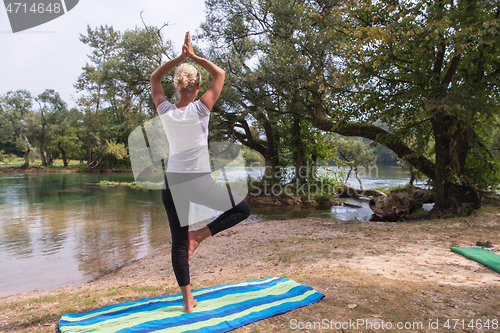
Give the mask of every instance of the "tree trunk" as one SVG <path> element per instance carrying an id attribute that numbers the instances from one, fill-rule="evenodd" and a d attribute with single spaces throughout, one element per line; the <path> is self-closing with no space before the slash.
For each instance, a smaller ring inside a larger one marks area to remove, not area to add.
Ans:
<path id="1" fill-rule="evenodd" d="M 68 162 L 66 152 L 63 150 L 61 150 L 62 156 L 64 167 L 67 167 L 68 166 Z"/>
<path id="2" fill-rule="evenodd" d="M 345 182 L 346 180 L 346 183 L 349 179 L 351 173 L 353 169 L 352 165 L 351 167 L 347 174 Z"/>
<path id="3" fill-rule="evenodd" d="M 47 158 L 46 154 L 44 150 L 45 136 L 47 122 L 46 119 L 44 110 L 40 105 L 40 112 L 42 119 L 42 129 L 41 136 L 39 142 L 40 153 L 42 162 L 42 166 L 47 166 L 50 164 Z"/>
<path id="4" fill-rule="evenodd" d="M 52 153 L 46 153 L 46 158 L 47 166 L 52 166 L 53 164 L 53 157 Z"/>
<path id="5" fill-rule="evenodd" d="M 311 157 L 312 161 L 312 165 L 311 176 L 312 179 L 316 179 L 317 167 L 317 157 L 314 153 Z"/>
<path id="6" fill-rule="evenodd" d="M 416 180 L 416 176 L 417 172 L 415 171 L 414 167 L 410 165 L 410 179 L 409 183 L 412 188 L 415 180 Z"/>
<path id="7" fill-rule="evenodd" d="M 474 183 L 463 174 L 468 147 L 473 131 L 471 126 L 457 121 L 448 116 L 444 115 L 444 111 L 436 113 L 435 117 L 431 119 L 431 121 L 435 135 L 435 142 L 436 162 L 434 183 L 435 195 L 435 205 L 432 212 L 433 218 L 445 218 L 460 215 L 469 215 L 474 210 L 480 208 L 481 204 L 481 198 L 478 190 Z"/>
<path id="8" fill-rule="evenodd" d="M 28 168 L 30 163 L 29 158 L 30 153 L 32 153 L 31 147 L 29 146 L 25 152 L 25 153 L 24 157 L 25 161 L 24 165 L 21 167 L 25 168 Z"/>
<path id="9" fill-rule="evenodd" d="M 93 154 L 94 144 L 94 131 L 98 132 L 97 131 L 94 127 L 92 122 L 91 115 L 91 111 L 89 108 L 89 123 L 91 135 L 89 145 L 89 152 L 88 165 L 91 166 L 94 162 L 95 164 L 95 154 Z M 100 108 L 101 97 L 102 83 L 99 83 L 98 88 L 98 93 L 95 110 L 96 115 L 95 120 L 97 120 L 98 115 Z M 96 165 L 101 161 L 99 159 L 99 161 Z M 97 123 L 96 126 L 97 128 Z M 101 158 L 102 160 L 102 155 Z"/>
<path id="10" fill-rule="evenodd" d="M 24 157 L 25 161 L 24 165 L 21 167 L 26 168 L 28 168 L 30 163 L 29 158 L 30 153 L 32 153 L 31 145 L 30 144 L 28 139 L 24 134 L 22 130 L 23 129 L 19 129 L 21 135 L 26 142 L 27 146 Z"/>
<path id="11" fill-rule="evenodd" d="M 360 185 L 360 189 L 363 190 L 364 190 L 362 182 L 359 176 L 359 173 L 357 167 L 354 167 L 355 175 Z"/>
<path id="12" fill-rule="evenodd" d="M 298 181 L 299 183 L 303 183 L 305 179 L 305 175 L 303 174 L 304 160 L 304 154 L 302 145 L 301 134 L 301 127 L 299 119 L 295 119 L 293 123 L 293 127 L 294 131 L 293 132 L 294 138 L 293 140 L 295 144 L 295 181 Z M 306 176 L 309 172 L 309 170 L 306 170 Z"/>
<path id="13" fill-rule="evenodd" d="M 93 157 L 92 153 L 93 151 L 93 147 L 92 140 L 93 142 L 92 136 L 91 117 L 91 112 L 92 111 L 88 110 L 88 114 L 89 128 L 87 132 L 88 143 L 87 154 L 87 164 L 90 166 L 93 162 Z"/>
<path id="14" fill-rule="evenodd" d="M 468 145 L 472 135 L 472 126 L 459 123 L 450 117 L 445 117 L 443 112 L 437 113 L 431 120 L 435 136 L 435 142 L 436 164 L 433 163 L 423 156 L 414 152 L 395 136 L 382 129 L 372 125 L 348 123 L 335 127 L 331 120 L 324 117 L 315 117 L 311 120 L 317 128 L 347 136 L 357 136 L 367 138 L 383 144 L 397 154 L 399 158 L 405 160 L 433 181 L 436 192 L 435 203 L 433 210 L 433 218 L 444 218 L 453 216 L 470 214 L 475 209 L 481 208 L 481 200 L 479 191 L 472 181 L 462 174 L 467 154 Z M 449 133 L 453 130 L 454 134 Z"/>
<path id="15" fill-rule="evenodd" d="M 40 154 L 41 156 L 42 166 L 46 166 L 48 165 L 46 157 L 43 146 L 44 142 L 44 138 L 42 134 L 42 138 L 41 136 L 39 144 Z"/>
<path id="16" fill-rule="evenodd" d="M 264 157 L 265 163 L 265 169 L 264 180 L 268 179 L 277 178 L 280 174 L 280 169 L 279 156 L 278 156 L 274 146 L 274 141 L 271 137 L 271 143 L 258 138 L 252 138 L 250 133 L 248 136 L 241 133 L 235 131 L 234 134 L 237 139 L 244 145 L 259 152 Z"/>
<path id="17" fill-rule="evenodd" d="M 272 150 L 266 150 L 266 154 L 264 155 L 265 161 L 265 171 L 264 180 L 269 179 L 269 180 L 273 180 L 279 178 L 280 172 L 280 168 L 278 160 L 276 159 Z"/>
<path id="18" fill-rule="evenodd" d="M 253 137 L 248 124 L 246 120 L 239 120 L 246 134 L 244 134 L 234 130 L 233 135 L 244 145 L 261 153 L 265 160 L 265 173 L 263 179 L 264 183 L 272 182 L 281 176 L 279 156 L 276 147 L 280 139 L 278 135 L 278 131 L 273 131 L 273 126 L 264 114 L 255 112 L 255 115 L 258 120 L 264 129 L 267 141 L 257 137 Z"/>
<path id="19" fill-rule="evenodd" d="M 58 148 L 61 152 L 63 163 L 65 168 L 66 167 L 68 166 L 67 156 L 65 151 L 62 147 L 59 141 L 58 146 Z"/>

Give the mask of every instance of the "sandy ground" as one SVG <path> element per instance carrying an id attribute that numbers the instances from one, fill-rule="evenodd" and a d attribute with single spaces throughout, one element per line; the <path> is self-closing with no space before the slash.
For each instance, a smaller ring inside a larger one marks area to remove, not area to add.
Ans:
<path id="1" fill-rule="evenodd" d="M 197 288 L 271 276 L 287 277 L 308 285 L 325 294 L 325 298 L 318 303 L 239 328 L 236 332 L 351 331 L 383 331 L 364 327 L 335 329 L 334 323 L 343 323 L 349 320 L 363 320 L 374 323 L 423 322 L 422 326 L 413 327 L 407 332 L 487 332 L 500 331 L 491 325 L 500 320 L 500 274 L 476 262 L 450 251 L 450 246 L 473 246 L 477 240 L 490 241 L 498 247 L 500 243 L 500 209 L 491 207 L 474 216 L 444 220 L 392 223 L 351 221 L 311 218 L 266 222 L 236 226 L 204 241 L 191 259 L 192 288 Z M 44 331 L 53 332 L 62 313 L 86 311 L 107 305 L 141 298 L 178 293 L 170 259 L 170 245 L 157 253 L 124 266 L 88 284 L 47 291 L 38 291 L 0 299 L 0 330 L 25 332 Z M 329 319 L 329 327 L 312 326 L 314 321 L 318 322 Z M 435 320 L 439 321 L 439 329 L 434 329 Z M 488 321 L 488 327 L 477 324 Z M 456 326 L 444 327 L 447 322 Z"/>
<path id="2" fill-rule="evenodd" d="M 453 285 L 477 286 L 486 283 L 500 282 L 500 275 L 478 263 L 466 259 L 448 250 L 452 246 L 474 246 L 474 239 L 463 239 L 460 231 L 453 235 L 436 234 L 434 231 L 446 229 L 465 230 L 470 227 L 466 221 L 454 221 L 444 225 L 415 224 L 360 222 L 348 222 L 337 220 L 306 219 L 262 222 L 258 224 L 242 225 L 219 234 L 203 243 L 195 253 L 191 263 L 191 274 L 194 281 L 214 278 L 214 274 L 223 275 L 227 278 L 260 273 L 259 276 L 266 276 L 270 273 L 279 274 L 290 274 L 297 268 L 307 269 L 347 267 L 353 270 L 367 270 L 385 277 L 398 280 L 436 282 Z M 165 251 L 128 265 L 95 281 L 99 285 L 131 284 L 141 280 L 157 280 L 172 279 L 169 247 Z M 474 220 L 475 225 L 486 224 L 500 226 L 500 214 L 495 214 L 496 222 Z M 303 252 L 304 243 L 309 243 L 309 254 Z M 500 234 L 482 236 L 489 238 L 500 239 Z M 291 259 L 295 256 L 302 257 L 300 261 Z M 296 265 L 290 265 L 290 261 L 294 261 Z M 405 229 L 397 232 L 393 229 Z"/>

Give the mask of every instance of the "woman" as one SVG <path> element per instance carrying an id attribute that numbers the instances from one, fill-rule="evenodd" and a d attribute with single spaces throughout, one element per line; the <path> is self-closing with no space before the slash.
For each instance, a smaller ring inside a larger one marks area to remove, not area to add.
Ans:
<path id="1" fill-rule="evenodd" d="M 170 147 L 165 187 L 162 191 L 162 198 L 167 214 L 172 236 L 172 263 L 175 275 L 183 296 L 184 312 L 192 312 L 197 303 L 190 290 L 189 260 L 195 250 L 204 239 L 235 225 L 250 216 L 250 206 L 241 197 L 227 189 L 216 184 L 211 177 L 207 138 L 209 114 L 220 94 L 224 83 L 225 72 L 213 63 L 194 54 L 189 33 L 187 31 L 181 56 L 167 62 L 154 71 L 151 76 L 152 96 L 166 132 Z M 225 212 L 205 227 L 194 231 L 189 231 L 188 215 L 190 202 L 204 205 L 213 209 Z M 177 104 L 171 104 L 165 99 L 161 79 L 178 64 L 174 77 L 174 83 L 179 99 Z M 207 91 L 196 101 L 201 81 L 201 75 L 193 65 L 182 63 L 188 57 L 209 72 L 213 78 Z"/>

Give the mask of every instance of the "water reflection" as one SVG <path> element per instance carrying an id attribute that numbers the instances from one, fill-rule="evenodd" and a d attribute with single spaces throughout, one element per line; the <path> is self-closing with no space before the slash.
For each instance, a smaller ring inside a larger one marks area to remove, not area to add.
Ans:
<path id="1" fill-rule="evenodd" d="M 48 256 L 57 254 L 64 246 L 67 236 L 67 231 L 68 227 L 65 219 L 61 219 L 51 218 L 44 215 L 44 221 L 40 223 L 37 242 L 38 242 L 40 247 L 42 256 Z"/>
<path id="2" fill-rule="evenodd" d="M 152 246 L 156 248 L 164 243 L 168 242 L 169 232 L 165 213 L 158 200 L 152 201 L 150 197 L 154 194 L 158 196 L 158 192 L 152 191 L 148 193 L 142 193 L 142 199 L 140 203 L 133 199 L 138 195 L 128 188 L 109 188 L 100 190 L 104 195 L 96 202 L 83 205 L 80 225 L 81 230 L 78 234 L 76 243 L 79 251 L 75 255 L 78 261 L 80 269 L 88 277 L 100 274 L 114 268 L 117 264 L 147 255 Z"/>
<path id="3" fill-rule="evenodd" d="M 285 207 L 281 206 L 277 207 L 268 206 L 256 207 L 252 207 L 252 215 L 244 223 L 254 223 L 269 220 L 286 220 L 292 218 L 317 217 L 328 218 L 334 218 L 344 220 L 354 220 L 369 221 L 373 214 L 368 204 L 368 200 L 364 199 L 354 199 L 348 198 L 341 201 L 361 207 L 359 208 L 355 208 L 342 205 L 330 208 L 318 207 Z"/>
<path id="4" fill-rule="evenodd" d="M 169 242 L 169 232 L 166 217 L 158 192 L 152 191 L 139 191 L 126 188 L 107 188 L 85 185 L 104 179 L 119 181 L 133 181 L 132 175 L 39 174 L 13 175 L 0 173 L 0 297 L 36 289 L 47 289 L 84 282 L 125 262 L 142 257 Z"/>
<path id="5" fill-rule="evenodd" d="M 0 229 L 2 237 L 0 241 L 0 249 L 4 252 L 11 254 L 16 257 L 21 258 L 30 257 L 33 252 L 32 242 L 31 237 L 27 223 L 25 223 L 22 217 L 13 217 L 8 224 L 3 222 Z M 2 211 L 2 217 L 8 216 L 8 212 Z M 18 215 L 16 211 L 14 215 Z"/>

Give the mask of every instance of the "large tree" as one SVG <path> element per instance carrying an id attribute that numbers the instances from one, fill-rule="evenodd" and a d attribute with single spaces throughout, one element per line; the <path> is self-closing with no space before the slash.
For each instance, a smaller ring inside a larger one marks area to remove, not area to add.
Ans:
<path id="1" fill-rule="evenodd" d="M 331 27 L 332 35 L 342 38 L 340 57 L 343 65 L 338 79 L 342 84 L 351 86 L 351 102 L 364 114 L 372 118 L 376 117 L 391 126 L 392 135 L 403 138 L 409 133 L 417 138 L 433 145 L 435 158 L 432 172 L 427 174 L 434 184 L 436 205 L 435 216 L 444 216 L 469 213 L 481 205 L 481 199 L 476 187 L 478 175 L 471 173 L 467 165 L 484 152 L 481 136 L 499 109 L 494 101 L 497 96 L 500 70 L 499 51 L 496 45 L 500 44 L 499 4 L 489 0 L 435 0 L 431 1 L 394 1 L 372 2 L 350 1 L 344 5 L 331 7 L 321 6 L 316 13 Z"/>
<path id="2" fill-rule="evenodd" d="M 38 147 L 42 162 L 42 166 L 47 166 L 52 164 L 53 160 L 53 155 L 58 153 L 54 142 L 61 131 L 61 126 L 64 126 L 68 113 L 66 103 L 63 101 L 58 93 L 51 89 L 47 89 L 42 93 L 35 97 L 35 103 L 38 104 L 28 116 L 28 133 L 34 142 Z"/>
<path id="3" fill-rule="evenodd" d="M 280 178 L 280 168 L 282 161 L 280 154 L 280 146 L 279 115 L 272 111 L 277 107 L 266 77 L 267 73 L 261 68 L 253 68 L 249 66 L 259 49 L 254 42 L 248 45 L 235 39 L 229 39 L 221 44 L 215 38 L 212 43 L 219 45 L 212 48 L 207 55 L 226 71 L 226 81 L 219 101 L 215 106 L 212 112 L 210 125 L 211 129 L 210 140 L 214 141 L 226 139 L 237 140 L 244 145 L 258 152 L 265 158 L 265 180 L 274 181 Z M 203 38 L 211 38 L 217 35 L 214 26 L 202 24 Z"/>
<path id="4" fill-rule="evenodd" d="M 24 153 L 25 162 L 24 167 L 28 167 L 32 156 L 33 150 L 29 139 L 28 124 L 27 119 L 32 112 L 33 100 L 31 93 L 25 90 L 18 90 L 14 92 L 10 91 L 0 98 L 0 141 L 5 145 L 14 149 L 18 149 Z"/>
<path id="5" fill-rule="evenodd" d="M 131 131 L 148 119 L 156 115 L 153 101 L 150 96 L 149 77 L 152 71 L 161 64 L 164 57 L 171 55 L 171 44 L 169 40 L 164 41 L 160 30 L 153 27 L 138 28 L 123 32 L 117 31 L 107 25 L 93 29 L 89 26 L 85 35 L 81 35 L 80 40 L 90 47 L 89 62 L 83 67 L 83 71 L 75 84 L 75 88 L 83 94 L 79 100 L 79 108 L 85 115 L 87 161 L 90 166 L 96 166 L 110 147 L 110 142 L 117 144 L 126 144 Z M 169 76 L 164 81 L 164 89 L 167 95 L 171 96 L 175 93 Z"/>
<path id="6" fill-rule="evenodd" d="M 438 1 L 329 1 L 299 0 L 295 1 L 225 0 L 221 1 L 207 1 L 207 26 L 212 26 L 214 33 L 209 37 L 215 47 L 233 39 L 244 45 L 255 45 L 260 49 L 254 60 L 255 65 L 267 68 L 268 87 L 280 87 L 280 97 L 286 101 L 294 101 L 299 95 L 305 107 L 296 109 L 288 107 L 273 109 L 279 113 L 291 113 L 308 120 L 317 128 L 347 136 L 360 136 L 382 143 L 433 181 L 436 197 L 434 216 L 441 217 L 469 213 L 482 204 L 478 189 L 477 172 L 496 172 L 486 165 L 482 168 L 468 168 L 471 161 L 477 162 L 479 154 L 488 161 L 492 158 L 484 149 L 483 136 L 492 117 L 498 113 L 498 79 L 500 72 L 499 51 L 496 45 L 500 45 L 498 4 L 488 0 L 470 1 L 462 0 Z M 383 128 L 373 124 L 380 120 L 389 127 Z"/>
<path id="7" fill-rule="evenodd" d="M 85 137 L 85 128 L 82 128 L 81 124 L 83 123 L 84 116 L 77 108 L 73 108 L 64 112 L 64 116 L 53 128 L 54 138 L 51 143 L 50 151 L 54 156 L 59 155 L 63 161 L 64 166 L 67 167 L 69 163 L 69 158 L 83 160 L 85 156 L 85 142 L 81 139 Z"/>
<path id="8" fill-rule="evenodd" d="M 67 165 L 67 152 L 72 154 L 76 151 L 67 147 L 77 147 L 80 143 L 78 137 L 73 134 L 68 136 L 69 132 L 76 133 L 76 129 L 79 125 L 76 120 L 72 121 L 74 115 L 79 114 L 77 110 L 68 111 L 66 104 L 57 92 L 51 89 L 47 89 L 36 97 L 26 90 L 20 90 L 13 92 L 9 92 L 0 97 L 0 143 L 2 147 L 12 148 L 5 151 L 25 154 L 25 167 L 29 167 L 29 162 L 34 159 L 35 146 L 38 155 L 40 154 L 43 166 L 51 165 L 56 156 L 62 155 L 65 165 Z M 73 127 L 69 126 L 73 121 Z"/>
<path id="9" fill-rule="evenodd" d="M 318 159 L 328 155 L 323 146 L 324 139 L 318 131 L 311 131 L 309 123 L 303 128 L 304 118 L 301 114 L 307 113 L 307 107 L 302 101 L 303 97 L 300 88 L 290 85 L 290 78 L 280 71 L 290 71 L 287 66 L 278 69 L 278 65 L 298 61 L 291 58 L 288 45 L 284 45 L 268 34 L 273 33 L 284 34 L 283 30 L 279 27 L 284 21 L 271 19 L 275 10 L 279 8 L 280 3 L 269 3 L 268 8 L 259 2 L 239 1 L 207 1 L 207 20 L 202 26 L 202 34 L 198 37 L 209 41 L 211 45 L 208 55 L 227 71 L 225 87 L 220 98 L 221 102 L 212 114 L 213 120 L 210 124 L 217 124 L 217 128 L 223 128 L 226 136 L 235 138 L 244 145 L 261 153 L 265 160 L 266 178 L 280 179 L 282 175 L 282 167 L 291 164 L 295 166 L 296 172 L 295 177 L 300 181 L 305 181 L 306 176 L 312 176 L 314 169 L 301 172 L 307 164 L 315 166 Z M 278 63 L 272 58 L 278 57 Z"/>

